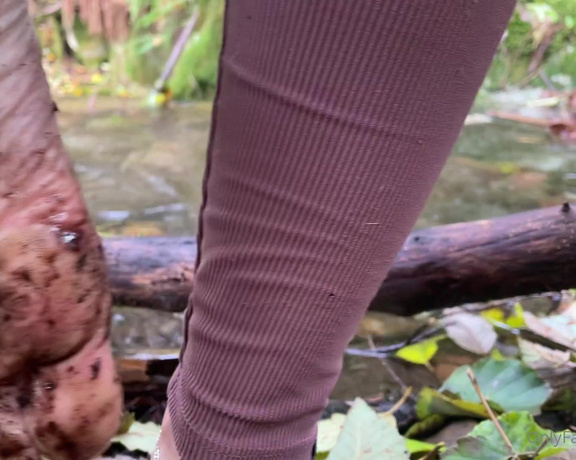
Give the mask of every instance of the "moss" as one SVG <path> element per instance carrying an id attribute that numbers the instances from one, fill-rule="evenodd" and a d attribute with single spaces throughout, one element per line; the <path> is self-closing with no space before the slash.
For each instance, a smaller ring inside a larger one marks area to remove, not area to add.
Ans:
<path id="1" fill-rule="evenodd" d="M 203 13 L 204 19 L 197 31 L 192 34 L 170 79 L 168 85 L 175 99 L 205 98 L 210 96 L 217 83 L 218 59 L 221 45 L 223 14 L 223 0 L 215 0 L 205 4 Z"/>

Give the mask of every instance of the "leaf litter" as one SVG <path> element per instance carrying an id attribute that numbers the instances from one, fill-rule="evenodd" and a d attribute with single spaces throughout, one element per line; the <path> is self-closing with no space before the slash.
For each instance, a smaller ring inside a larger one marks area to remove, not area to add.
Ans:
<path id="1" fill-rule="evenodd" d="M 391 410 L 383 411 L 373 400 L 358 398 L 344 405 L 344 410 L 329 415 L 318 423 L 317 460 L 537 460 L 541 459 L 572 460 L 576 459 L 576 407 L 576 383 L 572 377 L 567 385 L 557 376 L 573 374 L 576 363 L 576 306 L 549 316 L 538 315 L 524 309 L 516 302 L 512 309 L 493 307 L 474 312 L 452 308 L 439 317 L 431 316 L 404 342 L 376 347 L 370 334 L 362 334 L 361 339 L 368 339 L 372 347 L 349 349 L 350 354 L 385 361 L 401 360 L 417 366 L 434 367 L 437 355 L 449 343 L 477 357 L 475 361 L 456 367 L 446 380 L 436 387 L 424 386 L 415 396 L 408 392 Z M 160 430 L 159 425 L 139 416 L 128 415 L 123 426 L 123 432 L 114 438 L 112 447 L 103 459 L 114 458 L 118 460 L 145 458 L 154 449 Z M 442 442 L 426 442 L 430 435 L 465 420 L 475 420 L 470 431 L 446 445 Z M 398 425 L 398 408 L 412 404 L 417 420 L 406 427 Z M 157 415 L 152 417 L 157 423 L 162 418 Z"/>

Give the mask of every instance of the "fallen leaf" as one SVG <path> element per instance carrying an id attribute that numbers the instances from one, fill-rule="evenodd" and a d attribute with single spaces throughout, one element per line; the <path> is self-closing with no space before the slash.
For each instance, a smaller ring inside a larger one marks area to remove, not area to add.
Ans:
<path id="1" fill-rule="evenodd" d="M 495 360 L 491 358 L 486 358 L 470 366 L 475 374 L 483 394 L 490 403 L 494 403 L 505 411 L 527 411 L 533 414 L 540 414 L 540 408 L 552 393 L 550 386 L 539 377 L 536 372 L 515 359 Z M 463 400 L 477 403 L 481 402 L 467 374 L 468 366 L 461 366 L 444 383 L 440 389 L 441 392 L 450 392 Z"/>
<path id="2" fill-rule="evenodd" d="M 479 316 L 464 312 L 455 314 L 445 317 L 442 322 L 449 338 L 462 348 L 473 353 L 484 355 L 489 353 L 495 344 L 498 337 L 492 325 L 485 319 Z"/>
<path id="3" fill-rule="evenodd" d="M 543 459 L 564 451 L 571 447 L 572 436 L 576 437 L 576 433 L 566 432 L 552 432 L 539 426 L 528 412 L 511 412 L 498 417 L 498 421 L 511 443 L 515 451 L 520 457 L 513 458 L 528 458 Z M 442 460 L 501 460 L 511 458 L 511 452 L 494 424 L 491 420 L 486 420 L 475 427 L 468 436 L 458 441 L 457 446 L 448 450 L 441 455 Z M 539 455 L 533 455 L 537 450 Z"/>
<path id="4" fill-rule="evenodd" d="M 130 451 L 135 451 L 150 452 L 154 450 L 160 433 L 161 427 L 153 423 L 149 423 L 143 424 L 138 422 L 134 422 L 127 433 L 117 436 L 112 439 L 112 442 L 120 443 Z"/>
<path id="5" fill-rule="evenodd" d="M 541 369 L 554 369 L 569 364 L 574 364 L 569 362 L 571 355 L 569 351 L 554 350 L 532 342 L 519 338 L 518 343 L 522 361 L 529 367 L 536 370 Z"/>
<path id="6" fill-rule="evenodd" d="M 339 435 L 342 430 L 346 418 L 346 414 L 335 413 L 328 419 L 321 420 L 318 424 L 317 445 L 317 454 L 326 453 L 332 450 L 336 444 Z"/>
<path id="7" fill-rule="evenodd" d="M 405 434 L 406 438 L 419 438 L 438 431 L 447 424 L 448 419 L 446 416 L 438 414 L 432 414 L 415 423 L 409 428 Z"/>
<path id="8" fill-rule="evenodd" d="M 526 326 L 529 330 L 536 334 L 568 348 L 574 348 L 576 338 L 573 330 L 569 325 L 565 324 L 561 318 L 557 318 L 553 316 L 548 318 L 539 318 L 528 312 L 524 312 L 524 317 Z"/>
<path id="9" fill-rule="evenodd" d="M 450 397 L 431 388 L 426 387 L 420 392 L 416 407 L 416 411 L 419 419 L 425 419 L 429 416 L 434 414 L 455 417 L 467 417 L 479 419 L 488 418 L 489 415 L 484 406 L 479 402 L 474 402 Z"/>
<path id="10" fill-rule="evenodd" d="M 421 364 L 425 365 L 430 363 L 431 360 L 439 349 L 438 341 L 443 339 L 446 336 L 440 336 L 429 339 L 422 342 L 406 346 L 396 352 L 396 356 L 406 361 L 416 364 Z"/>
<path id="11" fill-rule="evenodd" d="M 379 417 L 374 410 L 370 408 L 364 400 L 357 398 L 347 415 L 344 425 L 335 445 L 328 456 L 328 460 L 410 460 L 405 440 L 398 432 L 392 414 L 385 417 Z"/>

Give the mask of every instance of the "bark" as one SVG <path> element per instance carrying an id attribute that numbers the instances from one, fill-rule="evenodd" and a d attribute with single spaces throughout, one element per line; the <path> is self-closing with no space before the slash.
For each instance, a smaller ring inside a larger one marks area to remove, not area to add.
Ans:
<path id="1" fill-rule="evenodd" d="M 411 234 L 397 258 L 391 271 L 371 305 L 371 309 L 404 315 L 471 302 L 477 302 L 565 289 L 576 286 L 576 208 L 566 204 L 561 207 L 556 207 L 510 215 L 502 218 L 442 226 L 415 232 Z"/>
<path id="2" fill-rule="evenodd" d="M 370 306 L 372 310 L 404 315 L 471 302 L 476 302 L 571 288 L 576 286 L 576 208 L 567 205 L 511 215 L 505 217 L 436 227 L 413 232 L 399 254 L 387 278 Z M 194 238 L 116 238 L 105 240 L 105 246 L 110 270 L 113 295 L 117 303 L 169 311 L 180 311 L 185 308 L 193 277 L 196 243 Z"/>
<path id="3" fill-rule="evenodd" d="M 115 303 L 121 305 L 146 307 L 159 310 L 170 311 L 182 311 L 186 308 L 187 300 L 191 290 L 196 254 L 196 239 L 192 237 L 154 237 L 130 238 L 110 238 L 104 239 L 104 246 L 109 268 L 109 274 L 112 292 Z"/>

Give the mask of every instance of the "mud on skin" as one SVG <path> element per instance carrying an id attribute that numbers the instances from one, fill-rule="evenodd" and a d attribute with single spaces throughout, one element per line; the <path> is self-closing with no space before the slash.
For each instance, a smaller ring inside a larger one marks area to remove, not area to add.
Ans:
<path id="1" fill-rule="evenodd" d="M 103 450 L 118 426 L 122 408 L 121 387 L 117 379 L 108 339 L 111 303 L 100 239 L 90 223 L 75 179 L 65 158 L 59 138 L 56 134 L 45 152 L 44 165 L 31 172 L 23 156 L 0 152 L 0 351 L 0 421 L 3 417 L 7 422 L 0 424 L 0 459 L 38 459 L 40 453 L 52 459 L 79 460 L 92 458 Z"/>
<path id="2" fill-rule="evenodd" d="M 20 0 L 0 0 L 0 94 L 12 97 L 0 97 L 0 460 L 39 460 L 41 455 L 52 460 L 88 460 L 103 451 L 119 426 L 122 409 L 122 389 L 117 376 L 108 339 L 111 300 L 107 285 L 106 271 L 99 238 L 90 222 L 80 190 L 58 132 L 52 101 L 40 61 L 40 52 L 27 11 L 27 2 Z"/>
<path id="3" fill-rule="evenodd" d="M 0 207 L 5 212 L 0 212 L 0 351 L 0 459 L 39 459 L 39 452 L 52 459 L 86 460 L 100 453 L 116 430 L 122 412 L 121 387 L 117 377 L 108 340 L 110 312 L 110 298 L 99 239 L 85 218 L 73 229 L 64 227 L 68 222 L 55 226 L 48 215 L 44 219 L 32 212 L 28 221 L 22 206 L 13 207 L 4 202 Z M 17 219 L 10 213 L 10 209 L 18 209 Z"/>

